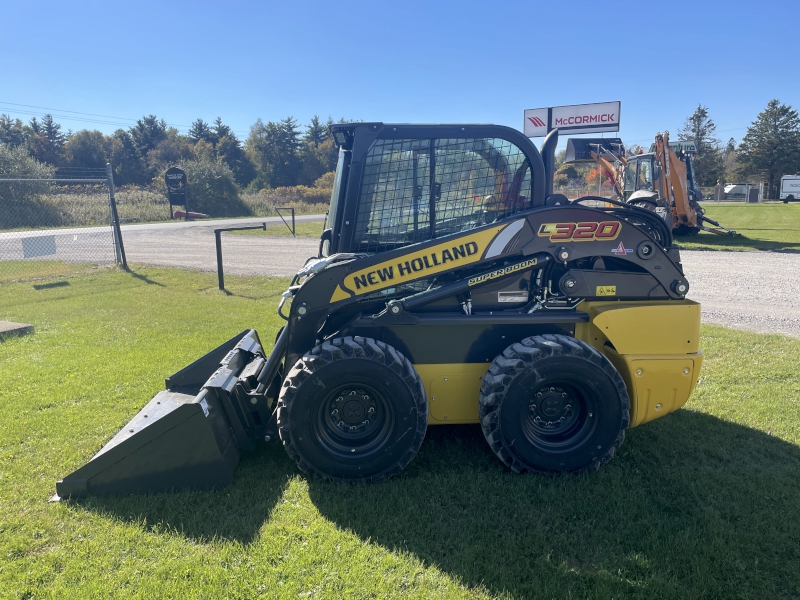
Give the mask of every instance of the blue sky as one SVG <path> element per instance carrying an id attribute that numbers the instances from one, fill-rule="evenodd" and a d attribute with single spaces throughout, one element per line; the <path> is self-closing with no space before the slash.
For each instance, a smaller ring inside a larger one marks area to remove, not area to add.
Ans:
<path id="1" fill-rule="evenodd" d="M 773 97 L 800 109 L 800 48 L 796 24 L 800 16 L 800 2 L 783 0 L 756 3 L 735 1 L 529 2 L 315 2 L 293 1 L 271 2 L 35 2 L 5 2 L 0 17 L 0 111 L 27 120 L 35 113 L 52 112 L 65 129 L 97 128 L 106 133 L 129 125 L 144 114 L 155 114 L 184 132 L 196 117 L 211 121 L 219 115 L 243 138 L 257 118 L 267 121 L 294 115 L 304 125 L 313 114 L 387 122 L 499 123 L 521 129 L 524 109 L 567 104 L 622 100 L 622 139 L 647 145 L 657 131 L 676 131 L 700 102 L 708 107 L 721 139 L 741 138 L 749 124 Z M 76 115 L 66 110 L 105 116 Z"/>

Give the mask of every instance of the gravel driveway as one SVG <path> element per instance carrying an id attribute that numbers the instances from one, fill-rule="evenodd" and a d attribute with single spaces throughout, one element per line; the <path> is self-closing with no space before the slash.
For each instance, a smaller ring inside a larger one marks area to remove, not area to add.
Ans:
<path id="1" fill-rule="evenodd" d="M 800 253 L 758 252 L 688 251 L 681 251 L 685 273 L 690 283 L 689 298 L 702 303 L 703 321 L 735 328 L 767 333 L 778 333 L 800 338 Z"/>
<path id="2" fill-rule="evenodd" d="M 689 297 L 703 304 L 703 322 L 753 331 L 800 337 L 800 253 L 697 251 L 681 252 L 685 271 L 690 283 Z M 175 266 L 216 272 L 214 228 L 259 224 L 265 221 L 270 225 L 282 223 L 279 218 L 257 218 L 127 225 L 121 226 L 128 262 L 161 266 Z M 114 255 L 110 227 L 22 232 L 0 232 L 0 260 L 18 260 L 29 256 L 73 262 L 114 262 Z M 292 277 L 309 257 L 317 255 L 318 239 L 298 237 L 246 236 L 222 233 L 224 271 L 230 274 Z M 324 215 L 301 215 L 296 221 L 322 221 Z"/>
<path id="3" fill-rule="evenodd" d="M 777 333 L 800 337 L 800 276 L 800 253 L 756 252 L 683 251 L 682 255 L 685 271 L 690 282 L 689 297 L 703 304 L 703 322 L 760 332 Z M 165 266 L 180 266 L 212 271 L 216 270 L 213 228 L 195 226 L 169 230 L 131 229 L 123 232 L 128 261 Z M 223 259 L 226 273 L 291 276 L 301 267 L 307 257 L 317 254 L 318 241 L 314 239 L 223 234 Z"/>

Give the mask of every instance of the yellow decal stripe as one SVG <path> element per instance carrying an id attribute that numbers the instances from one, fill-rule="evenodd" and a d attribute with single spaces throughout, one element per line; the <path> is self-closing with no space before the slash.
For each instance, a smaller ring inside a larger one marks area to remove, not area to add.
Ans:
<path id="1" fill-rule="evenodd" d="M 479 261 L 494 238 L 508 224 L 504 224 L 432 246 L 368 267 L 347 275 L 331 296 L 330 303 L 347 299 L 351 297 L 377 291 L 433 275 Z"/>

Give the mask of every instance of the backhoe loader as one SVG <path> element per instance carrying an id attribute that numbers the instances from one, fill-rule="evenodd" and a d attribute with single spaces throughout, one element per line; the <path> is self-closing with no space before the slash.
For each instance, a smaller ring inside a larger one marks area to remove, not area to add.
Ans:
<path id="1" fill-rule="evenodd" d="M 692 157 L 697 152 L 694 143 L 685 141 L 669 142 L 669 131 L 656 135 L 649 153 L 634 154 L 627 152 L 620 139 L 583 139 L 577 138 L 568 140 L 566 162 L 592 161 L 597 163 L 613 182 L 616 198 L 658 214 L 671 226 L 675 235 L 694 235 L 702 231 L 723 235 L 736 235 L 735 231 L 728 229 L 706 216 L 699 202 L 702 196 L 696 182 Z"/>
<path id="2" fill-rule="evenodd" d="M 552 131 L 539 150 L 517 130 L 494 125 L 402 125 L 358 123 L 331 126 L 339 157 L 328 220 L 317 253 L 296 273 L 277 308 L 285 321 L 269 354 L 254 329 L 246 330 L 166 380 L 166 387 L 87 463 L 56 483 L 58 497 L 212 488 L 230 483 L 241 454 L 266 441 L 278 440 L 301 470 L 323 480 L 380 482 L 400 473 L 414 459 L 429 426 L 468 423 L 480 425 L 490 450 L 513 472 L 593 472 L 614 456 L 629 429 L 671 413 L 685 404 L 697 381 L 703 359 L 699 347 L 700 305 L 686 298 L 689 287 L 670 228 L 654 212 L 617 201 L 599 209 L 552 193 L 554 153 L 558 134 Z"/>

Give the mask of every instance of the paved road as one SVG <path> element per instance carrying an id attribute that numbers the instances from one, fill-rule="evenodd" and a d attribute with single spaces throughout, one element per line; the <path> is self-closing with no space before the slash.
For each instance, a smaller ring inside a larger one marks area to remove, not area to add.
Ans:
<path id="1" fill-rule="evenodd" d="M 300 269 L 308 257 L 317 255 L 319 244 L 318 239 L 303 237 L 294 238 L 288 237 L 256 236 L 222 233 L 223 262 L 225 274 L 292 276 Z M 128 262 L 162 266 L 177 266 L 208 271 L 216 271 L 216 254 L 213 227 L 189 227 L 171 230 L 137 230 L 122 233 Z"/>
<path id="2" fill-rule="evenodd" d="M 173 265 L 210 270 L 216 270 L 216 261 L 213 230 L 217 228 L 257 225 L 265 222 L 269 225 L 279 225 L 283 223 L 280 217 L 252 218 L 193 221 L 176 221 L 159 223 L 121 225 L 123 243 L 129 261 L 165 266 Z M 108 226 L 7 232 L 0 232 L 0 261 L 32 259 L 72 262 L 115 263 L 112 229 Z M 224 255 L 226 270 L 230 264 L 230 273 L 262 273 L 272 275 L 293 275 L 297 269 L 293 266 L 287 266 L 286 255 L 292 247 L 286 245 L 286 240 L 278 247 L 271 244 L 254 246 L 255 254 L 245 267 L 240 268 L 237 262 L 229 262 L 228 256 L 234 257 L 253 246 L 240 236 L 227 236 Z M 294 245 L 294 250 L 306 255 L 316 254 L 317 244 L 309 244 L 307 239 Z M 325 215 L 297 215 L 296 222 L 322 221 Z M 313 251 L 307 253 L 304 248 L 311 246 Z"/>

